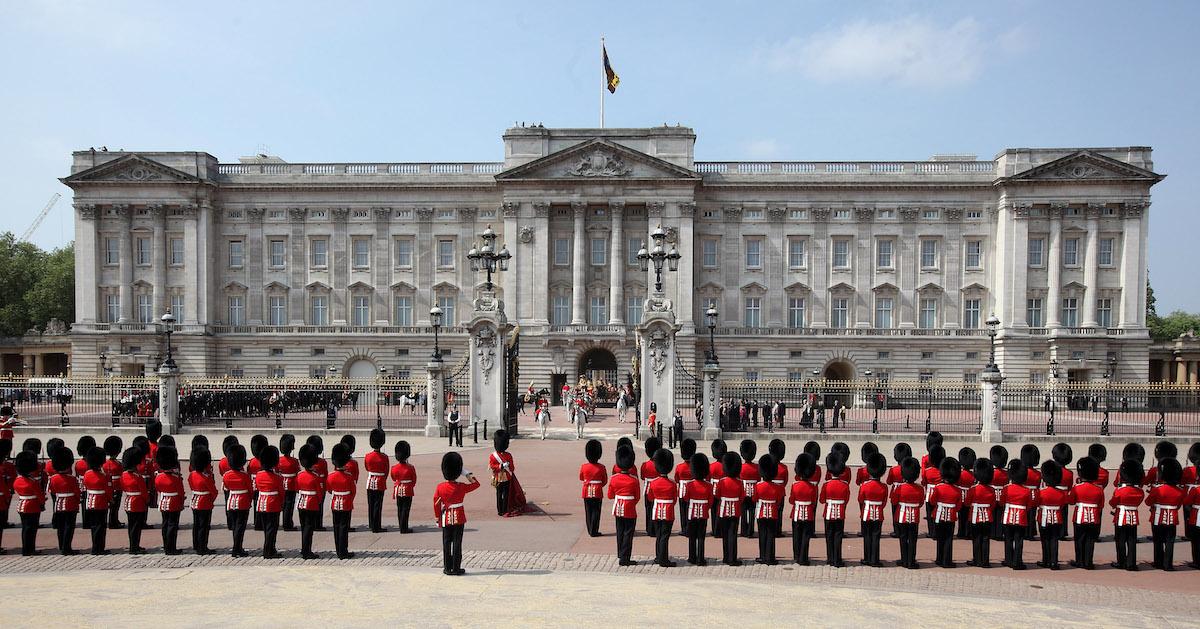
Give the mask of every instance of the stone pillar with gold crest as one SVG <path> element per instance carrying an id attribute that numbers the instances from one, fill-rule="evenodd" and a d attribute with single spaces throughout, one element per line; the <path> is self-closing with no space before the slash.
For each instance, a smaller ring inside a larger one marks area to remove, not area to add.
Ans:
<path id="1" fill-rule="evenodd" d="M 505 353 L 508 335 L 512 328 L 504 312 L 504 303 L 491 291 L 485 291 L 475 300 L 471 319 L 468 324 L 470 360 L 470 422 L 480 422 L 487 421 L 490 426 L 500 427 L 504 425 L 505 408 L 505 390 L 507 381 Z"/>
<path id="2" fill-rule="evenodd" d="M 642 422 L 648 425 L 652 403 L 656 408 L 656 418 L 658 422 L 668 422 L 663 431 L 668 429 L 674 410 L 675 395 L 676 335 L 680 328 L 674 310 L 674 304 L 661 292 L 655 292 L 646 300 L 642 320 L 637 329 L 638 341 L 640 349 L 639 360 L 641 393 L 639 401 Z"/>

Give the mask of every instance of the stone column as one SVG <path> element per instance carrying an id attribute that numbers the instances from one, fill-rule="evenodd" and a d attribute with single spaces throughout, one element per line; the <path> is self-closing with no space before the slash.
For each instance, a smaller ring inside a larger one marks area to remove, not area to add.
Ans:
<path id="1" fill-rule="evenodd" d="M 529 276 L 531 289 L 525 291 L 528 301 L 531 321 L 532 325 L 548 326 L 550 321 L 550 295 L 546 287 L 549 285 L 549 272 L 553 254 L 549 228 L 549 219 L 550 203 L 541 201 L 532 203 L 534 214 L 533 247 L 534 254 L 531 261 L 532 272 Z"/>
<path id="2" fill-rule="evenodd" d="M 505 426 L 505 391 L 507 380 L 505 355 L 506 339 L 511 327 L 504 312 L 503 302 L 497 299 L 494 293 L 485 292 L 476 302 L 471 319 L 468 325 L 470 360 L 470 406 L 473 422 L 490 420 L 494 425 Z"/>
<path id="3" fill-rule="evenodd" d="M 331 208 L 330 213 L 333 225 L 328 247 L 329 274 L 331 287 L 330 302 L 330 322 L 334 325 L 347 325 L 350 319 L 350 296 L 348 288 L 349 282 L 349 269 L 351 265 L 347 228 L 348 208 Z"/>
<path id="4" fill-rule="evenodd" d="M 1048 288 L 1046 308 L 1046 320 L 1048 328 L 1061 328 L 1061 281 L 1062 259 L 1061 228 L 1061 217 L 1066 205 L 1055 203 L 1049 210 L 1050 221 L 1049 246 L 1048 254 L 1045 261 L 1048 271 Z"/>
<path id="5" fill-rule="evenodd" d="M 389 226 L 392 211 L 390 207 L 374 207 L 372 211 L 375 224 L 375 232 L 372 242 L 371 274 L 373 287 L 372 302 L 372 318 L 376 325 L 394 325 L 391 298 L 392 294 L 390 276 L 393 265 L 391 257 L 392 241 Z"/>
<path id="6" fill-rule="evenodd" d="M 76 271 L 75 294 L 76 320 L 82 323 L 94 323 L 100 319 L 99 313 L 97 289 L 99 283 L 100 253 L 98 247 L 99 239 L 97 233 L 99 219 L 97 206 L 89 204 L 75 204 L 78 219 L 75 222 L 75 267 Z"/>
<path id="7" fill-rule="evenodd" d="M 656 416 L 658 421 L 669 421 L 674 412 L 674 392 L 676 353 L 676 334 L 679 329 L 672 303 L 662 292 L 651 294 L 647 301 L 642 322 L 637 328 L 640 344 L 641 397 L 639 401 L 643 421 L 647 421 L 652 403 L 656 405 Z"/>
<path id="8" fill-rule="evenodd" d="M 572 202 L 574 221 L 573 260 L 572 267 L 572 312 L 571 325 L 585 324 L 587 320 L 585 315 L 586 301 L 585 270 L 586 261 L 585 254 L 585 221 L 587 204 L 582 202 Z"/>
<path id="9" fill-rule="evenodd" d="M 1187 363 L 1180 358 L 1176 358 L 1176 377 L 1174 381 L 1177 384 L 1184 384 L 1188 382 Z"/>
<path id="10" fill-rule="evenodd" d="M 156 319 L 167 311 L 169 304 L 167 288 L 167 266 L 169 262 L 169 254 L 167 250 L 166 225 L 166 208 L 160 204 L 149 207 L 153 221 L 153 238 L 152 257 L 154 283 L 153 290 L 153 314 Z"/>
<path id="11" fill-rule="evenodd" d="M 1142 233 L 1142 218 L 1149 204 L 1140 200 L 1125 203 L 1122 209 L 1123 225 L 1122 245 L 1120 265 L 1120 282 L 1121 286 L 1119 326 L 1123 328 L 1136 328 L 1144 326 L 1145 306 L 1145 287 L 1143 262 L 1145 258 L 1145 248 Z"/>
<path id="12" fill-rule="evenodd" d="M 432 219 L 434 210 L 430 207 L 421 207 L 414 210 L 417 223 L 417 236 L 414 242 L 415 286 L 417 290 L 414 295 L 414 319 L 416 326 L 430 326 L 429 312 L 435 301 L 431 288 L 434 284 L 437 245 L 433 236 Z M 421 243 L 426 243 L 423 247 Z"/>
<path id="13" fill-rule="evenodd" d="M 439 359 L 433 360 L 426 364 L 427 372 L 427 384 L 426 388 L 427 414 L 425 433 L 425 437 L 442 437 L 444 394 L 444 379 L 445 363 Z"/>
<path id="14" fill-rule="evenodd" d="M 119 271 L 120 279 L 119 290 L 120 310 L 118 323 L 126 323 L 133 320 L 133 296 L 132 289 L 134 260 L 133 259 L 131 230 L 132 224 L 132 211 L 129 205 L 115 205 L 114 208 L 119 216 Z"/>
<path id="15" fill-rule="evenodd" d="M 691 334 L 695 331 L 694 315 L 695 311 L 695 285 L 696 253 L 694 221 L 696 204 L 690 201 L 678 203 L 679 221 L 677 250 L 682 254 L 676 279 L 677 291 L 676 308 L 682 333 Z"/>
<path id="16" fill-rule="evenodd" d="M 611 217 L 611 224 L 609 266 L 610 283 L 609 306 L 609 325 L 624 325 L 624 302 L 623 297 L 625 260 L 624 255 L 623 217 L 625 201 L 610 201 L 609 206 Z"/>
<path id="17" fill-rule="evenodd" d="M 999 370 L 985 369 L 980 376 L 981 396 L 981 439 L 983 443 L 1001 443 L 1003 439 L 1001 422 L 1002 408 L 1001 384 L 1003 379 Z"/>
<path id="18" fill-rule="evenodd" d="M 268 245 L 264 240 L 263 220 L 265 213 L 264 208 L 248 208 L 245 213 L 247 220 L 247 230 L 243 246 L 244 250 L 244 264 L 248 287 L 246 298 L 245 311 L 246 322 L 251 325 L 261 325 L 266 319 L 264 304 L 264 276 L 266 263 L 265 255 Z"/>
<path id="19" fill-rule="evenodd" d="M 502 205 L 503 227 L 503 236 L 506 242 L 511 243 L 510 249 L 514 256 L 510 263 L 511 272 L 503 273 L 499 279 L 505 300 L 513 319 L 519 323 L 531 316 L 523 294 L 520 294 L 520 286 L 523 273 L 528 273 L 528 266 L 537 256 L 532 255 L 529 245 L 534 237 L 531 230 L 527 236 L 519 231 L 518 220 L 520 204 L 516 202 L 507 202 Z"/>
<path id="20" fill-rule="evenodd" d="M 720 421 L 718 414 L 720 396 L 719 381 L 720 367 L 713 363 L 706 363 L 703 367 L 703 416 L 704 426 L 702 432 L 702 439 L 707 441 L 721 438 Z"/>
<path id="21" fill-rule="evenodd" d="M 179 430 L 179 382 L 180 372 L 177 366 L 170 366 L 163 364 L 158 368 L 159 384 L 160 416 L 164 434 L 176 434 Z"/>
<path id="22" fill-rule="evenodd" d="M 307 320 L 307 293 L 306 289 L 308 273 L 308 245 L 305 224 L 307 213 L 306 208 L 289 208 L 289 241 L 288 274 L 291 283 L 287 300 L 289 325 L 304 325 Z"/>
<path id="23" fill-rule="evenodd" d="M 1098 253 L 1099 231 L 1099 218 L 1102 206 L 1097 204 L 1088 204 L 1086 211 L 1086 226 L 1087 230 L 1084 261 L 1084 279 L 1085 289 L 1083 299 L 1083 314 L 1082 323 L 1083 327 L 1093 328 L 1098 326 L 1096 304 L 1098 292 Z"/>
<path id="24" fill-rule="evenodd" d="M 43 375 L 43 355 L 39 353 L 31 354 L 32 370 L 32 376 L 39 376 Z"/>
<path id="25" fill-rule="evenodd" d="M 946 237 L 940 243 L 942 250 L 941 266 L 945 289 L 944 301 L 945 305 L 942 320 L 944 328 L 961 328 L 963 324 L 963 296 L 961 291 L 963 274 L 963 260 L 965 244 L 962 235 L 962 208 L 947 207 L 943 208 L 940 215 L 947 224 Z M 981 304 L 981 319 L 986 319 L 987 315 L 986 304 Z"/>
<path id="26" fill-rule="evenodd" d="M 1170 383 L 1171 379 L 1170 368 L 1170 360 L 1165 360 L 1161 362 L 1160 379 L 1161 383 Z"/>
<path id="27" fill-rule="evenodd" d="M 873 227 L 874 207 L 855 207 L 853 210 L 856 221 L 855 229 L 856 233 L 851 245 L 853 260 L 852 264 L 855 289 L 855 293 L 852 299 L 853 308 L 849 325 L 856 328 L 872 328 L 874 324 L 874 294 L 872 290 L 872 278 L 875 267 Z"/>
<path id="28" fill-rule="evenodd" d="M 899 328 L 911 329 L 916 327 L 917 290 L 917 276 L 920 260 L 916 252 L 917 242 L 915 222 L 920 211 L 918 207 L 899 207 L 898 211 L 902 221 L 901 235 L 896 241 L 893 254 L 899 290 Z"/>
<path id="29" fill-rule="evenodd" d="M 828 236 L 828 226 L 826 222 L 830 213 L 829 208 L 811 208 L 809 212 L 814 223 L 809 263 L 810 263 L 812 284 L 808 303 L 808 315 L 811 328 L 828 328 L 829 315 L 828 310 L 828 298 L 830 285 L 831 245 Z"/>

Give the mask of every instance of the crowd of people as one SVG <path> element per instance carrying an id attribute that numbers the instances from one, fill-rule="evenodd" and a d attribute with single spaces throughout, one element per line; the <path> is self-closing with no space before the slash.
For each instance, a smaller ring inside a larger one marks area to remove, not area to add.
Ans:
<path id="1" fill-rule="evenodd" d="M 1059 542 L 1073 540 L 1074 552 L 1069 566 L 1092 570 L 1106 503 L 1114 525 L 1115 567 L 1137 571 L 1137 542 L 1144 506 L 1153 541 L 1153 567 L 1169 571 L 1175 569 L 1173 554 L 1178 524 L 1183 521 L 1191 549 L 1191 566 L 1200 569 L 1200 486 L 1200 442 L 1190 446 L 1184 466 L 1173 443 L 1164 440 L 1155 446 L 1153 467 L 1144 468 L 1145 449 L 1135 442 L 1125 445 L 1110 495 L 1105 493 L 1111 477 L 1103 465 L 1108 453 L 1102 444 L 1093 444 L 1078 461 L 1067 443 L 1056 444 L 1045 462 L 1036 444 L 1024 444 L 1014 459 L 1004 445 L 992 446 L 986 457 L 978 457 L 972 448 L 962 448 L 955 459 L 944 450 L 941 435 L 933 431 L 926 437 L 926 452 L 918 461 L 907 442 L 894 446 L 892 466 L 873 442 L 864 444 L 861 455 L 865 465 L 852 474 L 847 464 L 849 447 L 835 442 L 821 467 L 821 445 L 809 441 L 795 460 L 792 477 L 785 462 L 786 444 L 772 439 L 765 454 L 758 458 L 756 441 L 744 439 L 734 453 L 721 438 L 711 442 L 712 461 L 688 438 L 680 443 L 681 462 L 655 436 L 644 441 L 646 460 L 638 468 L 630 439 L 618 440 L 611 476 L 601 461 L 602 442 L 589 440 L 580 472 L 587 534 L 598 537 L 603 498 L 612 501 L 619 565 L 634 565 L 631 555 L 640 499 L 644 504 L 645 535 L 655 537 L 655 564 L 673 568 L 668 544 L 679 519 L 679 535 L 687 538 L 689 564 L 705 565 L 705 538 L 720 539 L 724 564 L 739 565 L 737 536 L 758 538 L 758 564 L 777 565 L 776 539 L 784 536 L 784 519 L 791 521 L 792 557 L 798 565 L 810 565 L 809 548 L 819 519 L 822 523 L 828 565 L 845 567 L 842 551 L 849 505 L 856 485 L 861 534 L 864 540 L 863 565 L 879 567 L 882 531 L 890 513 L 892 537 L 899 539 L 900 568 L 919 569 L 916 551 L 922 519 L 929 537 L 936 540 L 936 566 L 954 569 L 953 544 L 955 537 L 972 540 L 971 566 L 991 568 L 991 542 L 1002 542 L 1004 567 L 1026 570 L 1024 541 L 1040 541 L 1042 567 L 1060 570 Z"/>

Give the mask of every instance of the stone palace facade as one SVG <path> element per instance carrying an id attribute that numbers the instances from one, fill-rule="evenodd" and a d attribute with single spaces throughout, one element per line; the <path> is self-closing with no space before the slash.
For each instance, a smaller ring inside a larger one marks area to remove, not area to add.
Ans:
<path id="1" fill-rule="evenodd" d="M 451 364 L 462 361 L 468 339 L 461 328 L 485 278 L 470 270 L 465 254 L 489 224 L 512 253 L 511 268 L 496 279 L 509 319 L 520 326 L 521 383 L 550 387 L 584 372 L 624 380 L 633 359 L 634 333 L 653 273 L 640 272 L 635 254 L 660 224 L 683 257 L 677 272 L 665 273 L 665 288 L 678 313 L 681 364 L 694 374 L 708 346 L 704 312 L 711 303 L 720 312 L 714 338 L 725 377 L 801 379 L 815 370 L 826 377 L 972 380 L 988 360 L 987 316 L 999 316 L 998 362 L 1007 378 L 1047 379 L 1053 359 L 1063 379 L 1147 379 L 1150 343 L 1145 325 L 1146 248 L 1151 187 L 1158 182 L 1149 147 L 1006 149 L 990 161 L 951 155 L 913 162 L 696 162 L 694 130 L 678 126 L 637 129 L 548 129 L 539 125 L 506 130 L 503 162 L 425 163 L 291 163 L 265 155 L 224 164 L 205 152 L 75 152 L 67 184 L 75 191 L 77 315 L 71 338 L 75 374 L 98 373 L 100 353 L 119 374 L 153 369 L 166 346 L 154 322 L 170 308 L 179 321 L 174 338 L 182 371 L 190 375 L 265 377 L 322 376 L 331 366 L 348 376 L 372 376 L 380 366 L 397 376 L 422 371 L 434 344 L 429 311 L 436 304 L 447 313 L 439 338 Z"/>

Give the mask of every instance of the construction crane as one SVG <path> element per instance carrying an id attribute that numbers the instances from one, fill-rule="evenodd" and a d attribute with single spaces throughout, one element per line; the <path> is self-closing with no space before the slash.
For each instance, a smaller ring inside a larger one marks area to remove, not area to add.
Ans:
<path id="1" fill-rule="evenodd" d="M 38 215 L 32 224 L 20 237 L 19 242 L 27 242 L 43 221 L 51 210 L 61 197 L 61 193 L 55 193 Z"/>

